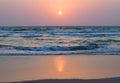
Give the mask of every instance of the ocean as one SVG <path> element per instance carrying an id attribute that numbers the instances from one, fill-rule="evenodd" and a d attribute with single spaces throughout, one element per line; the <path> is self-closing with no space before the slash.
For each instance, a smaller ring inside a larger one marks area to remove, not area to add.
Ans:
<path id="1" fill-rule="evenodd" d="M 9 26 L 1 26 L 0 29 L 0 83 L 7 82 L 21 81 L 32 80 L 55 79 L 96 79 L 107 78 L 120 77 L 120 45 L 120 27 L 118 26 L 13 26 L 15 27 Z"/>
<path id="2" fill-rule="evenodd" d="M 18 56 L 31 56 L 35 55 L 39 56 L 48 55 L 120 55 L 120 27 L 118 26 L 12 26 L 1 26 L 0 29 L 0 56 L 13 56 L 11 55 Z"/>

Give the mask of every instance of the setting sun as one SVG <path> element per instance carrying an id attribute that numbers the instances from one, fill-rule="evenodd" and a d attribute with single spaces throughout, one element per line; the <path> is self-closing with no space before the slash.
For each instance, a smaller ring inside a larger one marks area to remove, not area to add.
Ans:
<path id="1" fill-rule="evenodd" d="M 58 11 L 58 15 L 62 15 L 63 14 L 62 11 Z"/>

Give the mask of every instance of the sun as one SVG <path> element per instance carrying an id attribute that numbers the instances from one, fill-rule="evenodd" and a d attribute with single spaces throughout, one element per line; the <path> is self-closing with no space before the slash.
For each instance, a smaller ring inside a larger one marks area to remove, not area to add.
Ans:
<path id="1" fill-rule="evenodd" d="M 58 11 L 58 15 L 62 15 L 64 13 L 62 11 Z"/>

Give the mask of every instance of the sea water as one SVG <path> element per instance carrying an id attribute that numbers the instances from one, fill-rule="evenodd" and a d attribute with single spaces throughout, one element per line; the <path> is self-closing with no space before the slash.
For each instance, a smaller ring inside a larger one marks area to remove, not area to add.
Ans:
<path id="1" fill-rule="evenodd" d="M 6 26 L 1 26 L 0 29 L 0 54 L 1 56 L 10 55 L 26 55 L 24 56 L 29 55 L 120 55 L 120 27 L 118 26 L 36 26 L 38 27 L 32 26 L 20 26 L 12 27 Z"/>
<path id="2" fill-rule="evenodd" d="M 120 45 L 120 27 L 116 26 L 98 26 L 100 27 L 92 26 L 60 26 L 36 26 L 38 27 L 32 26 L 19 26 L 9 27 L 1 26 L 0 29 L 0 82 L 10 82 L 17 81 L 30 80 L 51 79 L 98 79 L 103 78 L 120 77 Z"/>

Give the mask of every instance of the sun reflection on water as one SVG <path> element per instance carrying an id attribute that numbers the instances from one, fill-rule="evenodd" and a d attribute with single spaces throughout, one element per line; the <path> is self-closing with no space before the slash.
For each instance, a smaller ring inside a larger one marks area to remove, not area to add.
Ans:
<path id="1" fill-rule="evenodd" d="M 63 56 L 59 56 L 55 58 L 55 62 L 56 66 L 58 72 L 63 72 L 65 65 L 65 61 Z"/>

